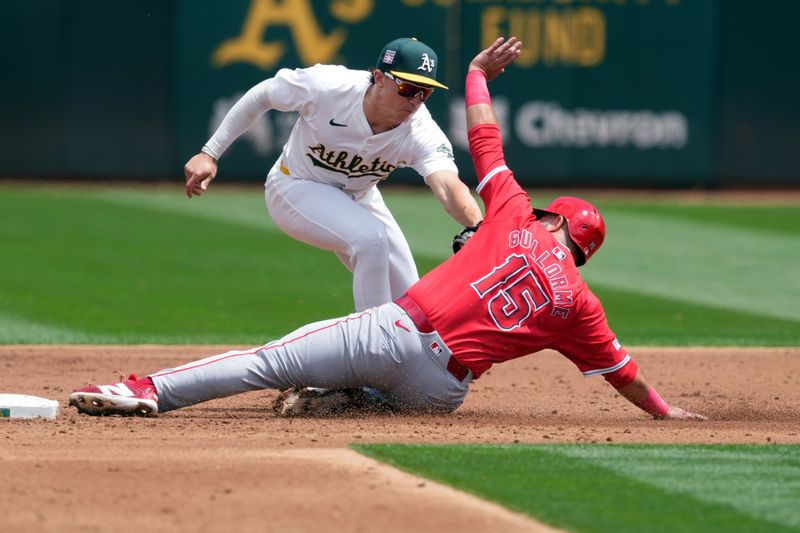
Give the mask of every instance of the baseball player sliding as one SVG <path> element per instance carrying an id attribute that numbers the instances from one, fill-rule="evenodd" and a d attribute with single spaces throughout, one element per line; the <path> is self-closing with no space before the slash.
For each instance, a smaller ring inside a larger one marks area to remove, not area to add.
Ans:
<path id="1" fill-rule="evenodd" d="M 457 253 L 421 279 L 395 301 L 342 317 L 307 325 L 277 340 L 249 350 L 226 352 L 137 379 L 134 375 L 119 384 L 82 387 L 70 396 L 70 403 L 83 413 L 94 415 L 119 414 L 150 415 L 254 389 L 324 387 L 317 398 L 321 402 L 336 397 L 337 389 L 370 386 L 381 392 L 387 405 L 399 409 L 450 412 L 462 405 L 471 381 L 478 378 L 493 365 L 551 347 L 570 359 L 585 376 L 600 375 L 624 397 L 654 418 L 701 420 L 705 417 L 668 404 L 648 382 L 640 368 L 612 334 L 599 301 L 582 280 L 577 269 L 598 251 L 605 237 L 604 220 L 590 203 L 571 197 L 560 197 L 544 209 L 531 209 L 530 200 L 504 161 L 500 132 L 486 85 L 518 57 L 522 46 L 514 36 L 507 41 L 501 37 L 471 61 L 465 86 L 470 149 L 479 179 L 477 190 L 485 203 L 486 215 L 480 228 Z M 279 396 L 284 401 L 314 403 L 311 394 L 299 398 L 296 391 Z"/>
<path id="2" fill-rule="evenodd" d="M 371 72 L 351 70 L 341 66 L 319 65 L 304 69 L 281 69 L 276 76 L 253 87 L 235 104 L 201 152 L 185 164 L 186 194 L 190 197 L 203 194 L 217 174 L 218 160 L 228 147 L 254 123 L 259 116 L 270 109 L 299 112 L 299 117 L 279 158 L 268 173 L 265 185 L 266 206 L 275 224 L 289 236 L 316 247 L 332 251 L 352 273 L 355 309 L 360 311 L 392 301 L 403 294 L 418 278 L 416 266 L 404 235 L 385 204 L 376 185 L 398 167 L 410 167 L 419 172 L 448 213 L 463 226 L 474 226 L 483 218 L 479 207 L 458 176 L 451 145 L 424 105 L 436 88 L 448 89 L 436 80 L 439 59 L 431 48 L 416 39 L 400 38 L 386 44 Z"/>

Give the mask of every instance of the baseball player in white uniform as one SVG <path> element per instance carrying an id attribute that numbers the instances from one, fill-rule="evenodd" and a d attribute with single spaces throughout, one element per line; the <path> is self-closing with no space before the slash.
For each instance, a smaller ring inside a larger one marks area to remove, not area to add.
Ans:
<path id="1" fill-rule="evenodd" d="M 217 174 L 217 161 L 234 140 L 244 133 L 259 116 L 270 109 L 299 112 L 299 117 L 280 156 L 267 175 L 265 186 L 266 204 L 272 220 L 289 236 L 319 248 L 333 251 L 354 276 L 353 293 L 357 312 L 386 303 L 402 295 L 418 278 L 417 269 L 405 237 L 384 202 L 376 184 L 385 179 L 398 167 L 411 167 L 420 174 L 448 213 L 463 226 L 475 226 L 483 216 L 467 187 L 459 180 L 450 143 L 423 104 L 436 88 L 448 88 L 436 81 L 438 58 L 432 49 L 416 39 L 400 38 L 385 45 L 372 72 L 347 69 L 343 66 L 317 65 L 306 69 L 284 70 L 251 88 L 232 108 L 207 144 L 185 166 L 187 196 L 201 195 Z"/>

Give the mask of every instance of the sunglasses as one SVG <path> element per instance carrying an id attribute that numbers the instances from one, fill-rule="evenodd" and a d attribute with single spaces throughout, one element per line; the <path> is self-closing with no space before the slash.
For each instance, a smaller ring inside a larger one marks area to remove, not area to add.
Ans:
<path id="1" fill-rule="evenodd" d="M 434 90 L 432 87 L 425 87 L 401 80 L 388 72 L 384 72 L 384 75 L 395 82 L 398 87 L 398 95 L 407 98 L 413 98 L 420 94 L 422 95 L 422 101 L 424 102 L 430 97 Z"/>

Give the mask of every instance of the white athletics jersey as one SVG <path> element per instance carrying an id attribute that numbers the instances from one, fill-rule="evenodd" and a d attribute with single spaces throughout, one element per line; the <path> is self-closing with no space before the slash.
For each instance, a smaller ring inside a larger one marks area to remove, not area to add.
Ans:
<path id="1" fill-rule="evenodd" d="M 423 104 L 408 121 L 391 130 L 375 135 L 368 123 L 363 108 L 364 96 L 370 84 L 370 72 L 350 70 L 342 66 L 316 65 L 305 69 L 281 69 L 275 76 L 253 87 L 233 108 L 204 150 L 216 158 L 266 110 L 295 111 L 300 115 L 282 152 L 281 163 L 290 176 L 329 184 L 350 192 L 364 191 L 387 177 L 396 167 L 411 167 L 424 177 L 441 170 L 457 171 L 453 158 L 451 144 Z"/>

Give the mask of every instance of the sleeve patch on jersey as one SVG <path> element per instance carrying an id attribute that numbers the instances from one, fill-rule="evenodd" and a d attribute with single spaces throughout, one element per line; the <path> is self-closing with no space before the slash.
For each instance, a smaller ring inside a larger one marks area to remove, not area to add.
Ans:
<path id="1" fill-rule="evenodd" d="M 441 144 L 436 150 L 437 152 L 445 154 L 449 159 L 454 160 L 454 157 L 453 152 L 451 148 L 445 144 Z"/>
<path id="2" fill-rule="evenodd" d="M 621 344 L 616 337 L 615 339 L 614 337 L 613 343 L 612 343 L 615 349 L 618 350 L 621 348 Z"/>
<path id="3" fill-rule="evenodd" d="M 498 173 L 508 169 L 508 166 L 502 165 L 495 168 L 488 173 L 480 182 L 476 190 L 479 194 L 482 189 L 488 182 L 488 181 Z"/>
<path id="4" fill-rule="evenodd" d="M 620 362 L 613 366 L 601 369 L 597 369 L 584 372 L 583 373 L 584 376 L 588 377 L 596 375 L 600 375 L 616 371 L 626 365 L 630 360 L 630 356 L 626 354 L 625 358 Z"/>

